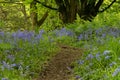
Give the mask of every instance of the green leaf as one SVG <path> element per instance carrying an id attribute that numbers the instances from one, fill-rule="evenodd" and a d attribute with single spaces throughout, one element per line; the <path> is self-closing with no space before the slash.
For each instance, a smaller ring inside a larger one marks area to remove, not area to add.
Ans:
<path id="1" fill-rule="evenodd" d="M 0 43 L 0 49 L 9 49 L 13 48 L 13 46 L 7 43 Z"/>
<path id="2" fill-rule="evenodd" d="M 34 0 L 25 0 L 24 3 L 25 4 L 29 4 Z"/>

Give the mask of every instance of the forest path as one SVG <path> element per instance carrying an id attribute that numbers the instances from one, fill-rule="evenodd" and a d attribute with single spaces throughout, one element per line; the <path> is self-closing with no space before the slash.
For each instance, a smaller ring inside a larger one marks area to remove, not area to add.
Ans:
<path id="1" fill-rule="evenodd" d="M 82 54 L 82 49 L 76 48 L 71 47 L 63 45 L 60 45 L 60 51 L 50 60 L 48 64 L 45 68 L 46 69 L 42 71 L 39 78 L 36 80 L 69 80 L 70 76 L 71 77 L 72 72 L 71 68 L 74 66 L 71 66 L 71 63 L 78 59 L 79 59 Z"/>

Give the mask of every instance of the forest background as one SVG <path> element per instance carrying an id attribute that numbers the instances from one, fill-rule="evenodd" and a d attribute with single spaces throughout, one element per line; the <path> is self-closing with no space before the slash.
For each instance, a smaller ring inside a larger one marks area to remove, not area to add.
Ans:
<path id="1" fill-rule="evenodd" d="M 71 64 L 74 68 L 68 67 L 71 72 L 73 76 L 70 77 L 70 80 L 90 80 L 88 79 L 95 80 L 118 80 L 120 77 L 120 20 L 120 0 L 0 0 L 0 80 L 32 80 L 38 78 L 40 74 L 46 65 L 56 54 L 62 51 L 61 47 L 68 49 L 70 51 L 69 49 L 83 49 L 83 55 L 76 61 Z M 58 44 L 63 44 L 61 45 Z"/>

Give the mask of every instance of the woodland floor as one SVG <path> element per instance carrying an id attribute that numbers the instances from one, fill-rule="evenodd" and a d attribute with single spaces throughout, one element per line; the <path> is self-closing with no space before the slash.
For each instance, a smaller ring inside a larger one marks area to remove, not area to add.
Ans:
<path id="1" fill-rule="evenodd" d="M 70 47 L 68 46 L 60 45 L 60 51 L 49 61 L 47 66 L 45 66 L 45 69 L 40 73 L 40 77 L 37 79 L 35 80 L 71 80 L 69 79 L 72 75 L 72 71 L 73 73 L 72 68 L 75 66 L 71 65 L 75 60 L 77 60 L 79 58 L 80 58 L 82 51 L 82 49 Z"/>

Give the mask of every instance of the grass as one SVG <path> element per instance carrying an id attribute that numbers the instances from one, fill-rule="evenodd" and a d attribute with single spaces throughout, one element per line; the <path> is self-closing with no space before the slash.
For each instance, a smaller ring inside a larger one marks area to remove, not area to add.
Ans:
<path id="1" fill-rule="evenodd" d="M 119 17 L 114 15 L 114 19 L 110 18 L 106 19 L 109 21 L 103 22 L 105 21 L 100 21 L 103 19 L 98 18 L 99 20 L 98 22 L 96 21 L 91 23 L 87 22 L 85 25 L 81 25 L 81 27 L 78 26 L 77 29 L 73 29 L 76 33 L 78 36 L 78 41 L 77 41 L 71 45 L 77 47 L 82 47 L 86 49 L 86 50 L 83 55 L 79 60 L 74 63 L 75 66 L 74 71 L 74 75 L 76 75 L 76 77 L 72 80 L 77 80 L 75 79 L 82 80 L 119 80 L 120 74 L 120 62 L 119 64 L 120 58 L 120 34 Z M 71 26 L 68 28 L 72 28 Z M 109 16 L 110 15 L 106 16 L 109 17 Z M 112 19 L 110 20 L 107 19 Z M 98 23 L 99 21 L 99 24 L 96 23 Z M 92 29 L 91 27 L 92 25 Z M 117 17 L 119 18 L 116 18 Z M 116 21 L 113 21 L 114 20 Z"/>
<path id="2" fill-rule="evenodd" d="M 61 43 L 63 44 L 81 48 L 86 49 L 86 50 L 81 58 L 73 64 L 75 65 L 74 72 L 75 78 L 71 78 L 74 80 L 76 78 L 82 80 L 118 80 L 120 76 L 120 62 L 119 64 L 120 58 L 120 54 L 119 56 L 120 50 L 120 30 L 119 26 L 120 22 L 120 14 L 110 13 L 112 14 L 104 13 L 104 14 L 100 14 L 100 16 L 97 16 L 95 20 L 92 22 L 85 22 L 84 24 L 78 23 L 77 22 L 73 24 L 66 25 L 66 28 L 62 28 L 58 30 L 50 31 L 52 32 L 47 32 L 43 30 L 41 30 L 37 33 L 36 33 L 32 31 L 26 31 L 6 32 L 0 32 L 0 79 L 3 80 L 32 80 L 32 78 L 37 77 L 42 69 L 43 65 L 47 62 L 47 60 L 51 58 L 60 49 L 57 47 L 57 43 Z"/>
<path id="3" fill-rule="evenodd" d="M 80 60 L 75 63 L 76 67 L 74 68 L 75 74 L 75 75 L 79 76 L 77 75 L 81 76 L 79 78 L 83 80 L 93 79 L 94 80 L 99 80 L 97 79 L 104 80 L 114 80 L 114 79 L 116 80 L 116 77 L 120 75 L 119 73 L 119 69 L 117 72 L 116 69 L 119 68 L 119 58 L 120 54 L 119 56 L 120 48 L 119 50 L 120 45 L 119 40 L 120 38 L 114 39 L 116 38 L 112 38 L 108 37 L 110 38 L 109 42 L 108 40 L 105 40 L 105 44 L 102 44 L 100 47 L 99 43 L 97 44 L 98 43 L 93 43 L 93 47 L 84 53 Z M 94 46 L 95 45 L 97 46 Z"/>
<path id="4" fill-rule="evenodd" d="M 41 70 L 44 64 L 47 60 L 48 59 L 54 55 L 58 49 L 57 48 L 55 45 L 55 43 L 51 43 L 50 39 L 47 37 L 45 33 L 39 32 L 39 34 L 35 34 L 34 32 L 28 32 L 24 31 L 24 32 L 19 31 L 17 32 L 12 33 L 8 35 L 6 34 L 8 33 L 3 33 L 3 36 L 1 33 L 0 53 L 0 79 L 2 79 L 6 78 L 6 80 L 30 80 L 34 77 L 38 75 L 38 74 Z"/>

